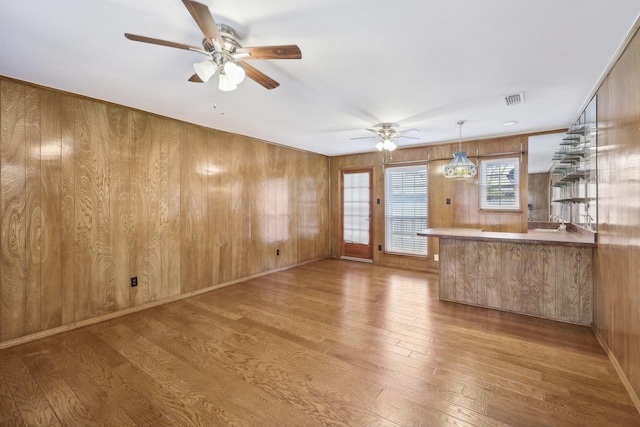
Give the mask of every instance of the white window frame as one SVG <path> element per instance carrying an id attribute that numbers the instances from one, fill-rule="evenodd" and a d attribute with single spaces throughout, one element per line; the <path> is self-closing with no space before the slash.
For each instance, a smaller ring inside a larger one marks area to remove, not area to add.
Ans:
<path id="1" fill-rule="evenodd" d="M 504 158 L 485 160 L 480 161 L 480 174 L 479 178 L 480 192 L 480 210 L 487 210 L 516 211 L 521 210 L 520 189 L 520 157 Z M 510 191 L 508 190 L 513 189 L 513 196 L 506 197 L 494 196 L 492 200 L 488 199 L 490 193 L 497 191 L 499 193 L 505 190 Z M 509 173 L 506 171 L 513 169 L 513 176 L 509 178 Z"/>
<path id="2" fill-rule="evenodd" d="M 385 252 L 393 254 L 426 257 L 428 253 L 428 241 L 426 236 L 417 236 L 417 231 L 428 228 L 428 198 L 429 194 L 428 187 L 429 182 L 427 165 L 409 166 L 386 167 L 385 175 Z M 400 174 L 412 174 L 417 172 L 424 174 L 424 186 L 421 182 L 417 187 L 419 192 L 411 194 L 410 188 L 415 188 L 404 184 L 411 184 L 411 176 L 400 177 Z M 391 185 L 391 180 L 395 178 L 395 182 Z M 403 189 L 402 194 L 397 193 Z"/>

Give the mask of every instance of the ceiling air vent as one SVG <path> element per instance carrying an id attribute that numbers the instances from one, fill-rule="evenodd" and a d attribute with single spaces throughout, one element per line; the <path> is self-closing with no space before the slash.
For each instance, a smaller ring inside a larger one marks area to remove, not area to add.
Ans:
<path id="1" fill-rule="evenodd" d="M 506 106 L 510 106 L 514 105 L 523 104 L 524 102 L 524 92 L 514 94 L 506 95 L 502 97 L 503 104 Z"/>

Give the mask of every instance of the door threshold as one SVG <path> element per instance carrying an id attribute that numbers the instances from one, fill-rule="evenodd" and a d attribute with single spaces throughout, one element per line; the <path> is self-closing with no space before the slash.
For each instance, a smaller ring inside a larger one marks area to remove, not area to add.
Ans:
<path id="1" fill-rule="evenodd" d="M 345 256 L 341 256 L 340 259 L 344 260 L 348 260 L 352 261 L 368 263 L 373 263 L 373 260 L 371 259 L 366 259 L 353 257 Z"/>

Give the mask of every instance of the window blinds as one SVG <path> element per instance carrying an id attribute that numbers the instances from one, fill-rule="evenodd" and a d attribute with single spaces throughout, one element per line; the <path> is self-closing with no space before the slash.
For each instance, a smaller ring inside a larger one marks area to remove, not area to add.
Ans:
<path id="1" fill-rule="evenodd" d="M 519 158 L 505 158 L 482 161 L 480 167 L 480 209 L 498 209 L 513 210 L 520 209 L 519 162 Z"/>
<path id="2" fill-rule="evenodd" d="M 419 166 L 390 167 L 385 170 L 385 248 L 387 252 L 394 253 L 427 256 L 427 238 L 423 236 L 417 236 L 417 231 L 428 228 L 428 188 L 427 169 L 425 165 Z"/>

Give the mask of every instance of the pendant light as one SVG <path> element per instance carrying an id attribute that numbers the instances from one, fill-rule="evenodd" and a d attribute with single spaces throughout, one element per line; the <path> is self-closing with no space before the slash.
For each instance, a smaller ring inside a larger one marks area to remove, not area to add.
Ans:
<path id="1" fill-rule="evenodd" d="M 459 147 L 458 152 L 455 152 L 451 161 L 444 169 L 445 177 L 450 178 L 465 178 L 474 177 L 477 173 L 477 166 L 467 158 L 467 153 L 462 151 L 461 144 L 461 128 L 465 121 L 460 121 L 456 123 L 459 125 Z"/>

